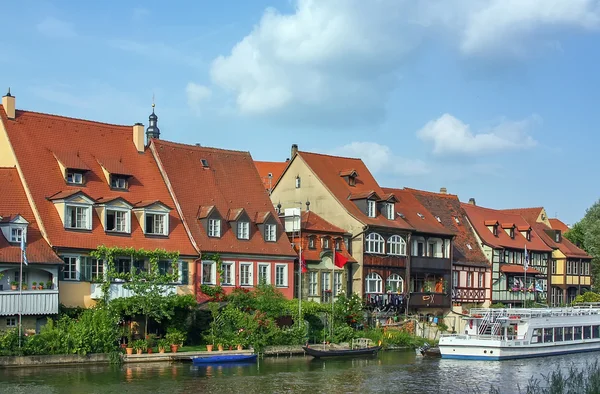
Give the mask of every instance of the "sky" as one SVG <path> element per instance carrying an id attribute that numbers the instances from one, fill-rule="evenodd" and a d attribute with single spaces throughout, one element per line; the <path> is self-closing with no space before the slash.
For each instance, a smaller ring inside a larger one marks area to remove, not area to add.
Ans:
<path id="1" fill-rule="evenodd" d="M 289 157 L 291 144 L 298 143 L 300 150 L 362 158 L 383 187 L 408 187 L 437 191 L 443 186 L 464 201 L 474 197 L 479 205 L 492 208 L 545 207 L 549 215 L 573 225 L 600 196 L 598 148 L 600 140 L 596 117 L 600 94 L 600 0 L 253 0 L 143 1 L 115 1 L 89 2 L 25 0 L 3 4 L 3 20 L 0 38 L 0 92 L 10 87 L 18 108 L 118 124 L 147 123 L 154 99 L 162 139 L 251 152 L 255 160 L 282 161 Z"/>

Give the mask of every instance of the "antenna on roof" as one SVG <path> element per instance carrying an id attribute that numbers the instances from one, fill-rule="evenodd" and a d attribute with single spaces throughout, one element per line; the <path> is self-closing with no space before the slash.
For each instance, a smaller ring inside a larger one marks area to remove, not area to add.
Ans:
<path id="1" fill-rule="evenodd" d="M 151 105 L 153 113 L 154 113 L 155 103 L 155 95 L 153 91 L 152 98 L 152 103 Z"/>
<path id="2" fill-rule="evenodd" d="M 8 91 L 6 95 L 7 97 L 11 97 L 12 95 L 11 94 L 10 87 L 8 87 Z"/>

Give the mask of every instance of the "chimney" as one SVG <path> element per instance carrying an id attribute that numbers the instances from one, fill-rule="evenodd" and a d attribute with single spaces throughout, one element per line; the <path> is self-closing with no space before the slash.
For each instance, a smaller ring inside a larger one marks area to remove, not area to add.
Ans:
<path id="1" fill-rule="evenodd" d="M 143 153 L 144 151 L 144 125 L 141 123 L 137 123 L 133 125 L 133 141 L 135 146 L 139 153 Z"/>
<path id="2" fill-rule="evenodd" d="M 476 203 L 476 202 L 474 198 L 470 198 L 468 202 L 470 205 L 474 205 L 475 207 Z"/>
<path id="3" fill-rule="evenodd" d="M 298 145 L 296 144 L 292 144 L 291 151 L 291 158 L 293 159 L 296 154 L 297 154 L 298 150 Z"/>
<path id="4" fill-rule="evenodd" d="M 11 95 L 9 87 L 8 92 L 5 96 L 2 97 L 2 104 L 4 108 L 4 110 L 7 115 L 8 119 L 15 119 L 15 97 Z"/>
<path id="5" fill-rule="evenodd" d="M 443 194 L 447 194 L 447 188 L 445 187 L 441 187 L 440 189 L 440 193 Z"/>

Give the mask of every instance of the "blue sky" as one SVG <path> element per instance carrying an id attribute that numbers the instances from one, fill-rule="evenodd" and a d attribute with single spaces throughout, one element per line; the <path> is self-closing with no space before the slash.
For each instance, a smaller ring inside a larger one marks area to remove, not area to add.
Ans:
<path id="1" fill-rule="evenodd" d="M 10 86 L 20 108 L 121 124 L 146 123 L 154 94 L 163 139 L 187 143 L 250 151 L 256 160 L 286 160 L 293 142 L 302 150 L 362 157 L 382 186 L 418 188 L 435 191 L 444 186 L 465 201 L 474 196 L 480 205 L 496 208 L 542 206 L 572 225 L 599 196 L 597 150 L 600 137 L 594 114 L 600 101 L 600 74 L 597 69 L 600 55 L 600 0 L 384 0 L 216 1 L 140 2 L 109 1 L 99 2 L 9 2 L 3 5 L 3 32 L 0 36 L 0 89 Z"/>

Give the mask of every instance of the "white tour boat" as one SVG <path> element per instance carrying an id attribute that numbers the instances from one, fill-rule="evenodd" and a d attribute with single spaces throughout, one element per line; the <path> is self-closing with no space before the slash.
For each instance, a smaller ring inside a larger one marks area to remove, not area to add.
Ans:
<path id="1" fill-rule="evenodd" d="M 443 335 L 440 339 L 439 346 L 442 358 L 481 360 L 499 360 L 535 357 L 600 350 L 600 308 L 596 306 L 585 307 L 549 308 L 471 309 L 470 316 L 466 317 L 467 323 L 464 334 Z"/>

